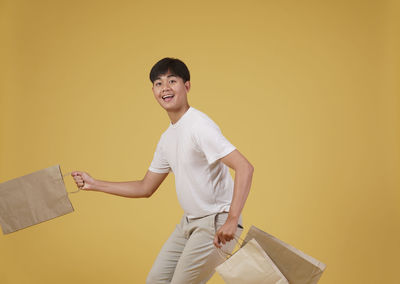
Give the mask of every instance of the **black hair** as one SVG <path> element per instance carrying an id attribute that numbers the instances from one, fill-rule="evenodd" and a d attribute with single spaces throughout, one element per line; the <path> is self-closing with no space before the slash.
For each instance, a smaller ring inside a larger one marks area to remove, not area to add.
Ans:
<path id="1" fill-rule="evenodd" d="M 152 68 L 149 76 L 152 83 L 161 75 L 165 74 L 169 71 L 173 74 L 183 79 L 184 82 L 189 81 L 190 81 L 190 74 L 188 69 L 186 65 L 180 60 L 176 58 L 172 58 L 166 57 L 157 62 Z"/>

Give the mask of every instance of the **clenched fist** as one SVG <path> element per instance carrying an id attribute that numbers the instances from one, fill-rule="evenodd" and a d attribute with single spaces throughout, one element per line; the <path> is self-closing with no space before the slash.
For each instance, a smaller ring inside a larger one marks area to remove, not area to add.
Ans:
<path id="1" fill-rule="evenodd" d="M 78 188 L 84 190 L 90 190 L 94 189 L 95 179 L 92 178 L 88 173 L 79 171 L 75 171 L 71 173 L 72 178 L 73 177 Z"/>

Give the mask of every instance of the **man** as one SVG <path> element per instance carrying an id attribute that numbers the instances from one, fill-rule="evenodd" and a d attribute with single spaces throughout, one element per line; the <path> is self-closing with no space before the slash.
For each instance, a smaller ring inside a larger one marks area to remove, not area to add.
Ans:
<path id="1" fill-rule="evenodd" d="M 184 216 L 161 250 L 147 278 L 147 284 L 159 283 L 188 284 L 206 283 L 213 275 L 215 267 L 224 260 L 217 250 L 232 251 L 235 244 L 234 238 L 240 236 L 243 228 L 241 224 L 241 214 L 251 186 L 253 167 L 247 160 L 222 134 L 218 126 L 205 114 L 189 106 L 187 94 L 191 88 L 189 71 L 184 63 L 178 59 L 164 58 L 155 64 L 150 73 L 150 79 L 153 84 L 152 90 L 156 100 L 167 113 L 171 122 L 168 128 L 162 135 L 159 141 L 150 167 L 142 180 L 126 182 L 111 182 L 95 180 L 88 173 L 76 171 L 72 173 L 78 187 L 85 190 L 94 190 L 130 198 L 150 197 L 157 189 L 171 171 L 174 173 L 178 199 L 184 211 Z M 233 183 L 228 166 L 235 171 L 235 179 Z"/>

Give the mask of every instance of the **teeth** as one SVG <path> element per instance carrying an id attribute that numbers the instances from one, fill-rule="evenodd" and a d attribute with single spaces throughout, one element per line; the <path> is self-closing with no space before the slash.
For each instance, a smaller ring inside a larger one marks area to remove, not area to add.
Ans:
<path id="1" fill-rule="evenodd" d="M 167 95 L 165 96 L 161 97 L 164 99 L 166 98 L 173 97 L 173 95 Z"/>

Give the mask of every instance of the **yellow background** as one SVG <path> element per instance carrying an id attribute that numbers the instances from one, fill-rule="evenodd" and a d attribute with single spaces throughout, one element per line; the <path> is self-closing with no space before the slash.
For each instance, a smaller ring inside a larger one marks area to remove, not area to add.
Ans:
<path id="1" fill-rule="evenodd" d="M 73 170 L 84 170 L 102 180 L 123 181 L 142 178 L 151 161 L 156 144 L 169 123 L 166 113 L 153 98 L 148 73 L 154 62 L 166 56 L 178 57 L 188 64 L 192 77 L 192 89 L 189 95 L 189 104 L 209 115 L 221 128 L 224 134 L 255 166 L 253 186 L 244 213 L 246 231 L 252 223 L 329 265 L 319 283 L 397 283 L 400 248 L 400 157 L 399 80 L 400 76 L 399 1 L 332 0 L 328 1 L 48 1 L 2 0 L 0 4 L 1 37 L 0 116 L 0 183 L 58 163 L 65 174 Z M 176 199 L 173 174 L 166 181 L 152 198 L 137 200 L 90 192 L 69 195 L 76 212 L 9 235 L 0 235 L 0 279 L 2 284 L 91 283 L 142 283 L 160 248 L 183 213 Z M 66 178 L 67 190 L 75 190 L 72 178 Z M 224 283 L 216 274 L 210 283 Z"/>

